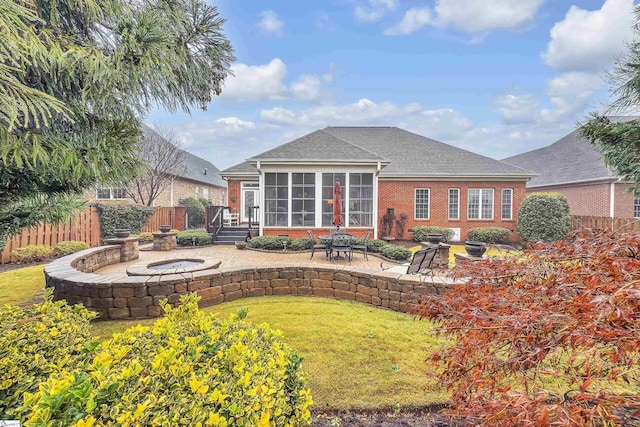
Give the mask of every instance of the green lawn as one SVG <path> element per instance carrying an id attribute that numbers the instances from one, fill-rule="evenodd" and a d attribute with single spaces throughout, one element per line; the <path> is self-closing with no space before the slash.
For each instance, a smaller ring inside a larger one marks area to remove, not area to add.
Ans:
<path id="1" fill-rule="evenodd" d="M 444 403 L 448 397 L 426 373 L 425 359 L 441 343 L 430 330 L 432 326 L 429 322 L 416 320 L 410 316 L 353 302 L 305 297 L 264 297 L 236 301 L 205 309 L 225 317 L 243 307 L 249 307 L 249 313 L 245 321 L 256 324 L 266 323 L 284 332 L 286 342 L 305 357 L 304 368 L 309 374 L 309 382 L 316 409 L 382 408 L 404 407 Z M 97 322 L 93 326 L 96 335 L 102 339 L 139 323 L 150 324 L 153 320 L 144 321 L 112 322 Z"/>
<path id="2" fill-rule="evenodd" d="M 37 296 L 42 295 L 45 285 L 44 272 L 44 265 L 45 264 L 8 271 L 0 274 L 0 306 L 6 304 L 22 304 L 27 302 Z"/>

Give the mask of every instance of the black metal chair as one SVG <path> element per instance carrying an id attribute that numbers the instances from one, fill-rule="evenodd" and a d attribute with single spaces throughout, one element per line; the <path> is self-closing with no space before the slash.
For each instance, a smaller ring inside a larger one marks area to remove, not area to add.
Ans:
<path id="1" fill-rule="evenodd" d="M 333 259 L 342 259 L 339 254 L 342 252 L 345 258 L 351 262 L 353 255 L 353 236 L 346 234 L 333 234 L 332 239 L 331 246 L 329 252 L 329 260 L 333 262 Z M 334 253 L 336 254 L 334 257 Z"/>
<path id="2" fill-rule="evenodd" d="M 353 247 L 353 251 L 358 250 L 362 251 L 364 256 L 365 260 L 368 260 L 368 242 L 371 236 L 372 232 L 371 230 L 368 230 L 365 236 L 364 241 L 362 245 L 354 245 Z"/>
<path id="3" fill-rule="evenodd" d="M 406 266 L 407 268 L 405 274 L 418 274 L 422 277 L 429 276 L 433 277 L 433 263 L 438 251 L 438 247 L 429 247 L 431 248 L 422 249 L 414 253 L 413 257 L 410 263 L 403 263 L 387 261 L 381 262 L 380 266 L 382 270 L 387 270 L 395 266 Z"/>
<path id="4" fill-rule="evenodd" d="M 312 231 L 311 230 L 307 230 L 309 237 L 313 242 L 312 252 L 311 255 L 310 259 L 312 259 L 314 255 L 316 249 L 322 249 L 325 253 L 325 257 L 327 253 L 327 245 L 321 243 L 317 243 Z"/>

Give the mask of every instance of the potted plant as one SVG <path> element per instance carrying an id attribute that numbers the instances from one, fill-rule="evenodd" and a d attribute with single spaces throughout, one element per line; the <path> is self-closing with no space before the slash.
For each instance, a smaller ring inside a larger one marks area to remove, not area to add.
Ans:
<path id="1" fill-rule="evenodd" d="M 130 234 L 130 229 L 114 229 L 114 236 L 117 238 L 127 238 Z"/>
<path id="2" fill-rule="evenodd" d="M 427 241 L 431 244 L 438 244 L 442 242 L 443 240 L 443 234 L 431 233 L 427 235 Z"/>
<path id="3" fill-rule="evenodd" d="M 159 228 L 160 232 L 164 233 L 168 233 L 171 229 L 171 225 L 160 225 Z"/>
<path id="4" fill-rule="evenodd" d="M 471 241 L 465 241 L 465 249 L 470 256 L 478 257 L 482 257 L 485 252 L 486 252 L 487 246 L 485 242 Z"/>

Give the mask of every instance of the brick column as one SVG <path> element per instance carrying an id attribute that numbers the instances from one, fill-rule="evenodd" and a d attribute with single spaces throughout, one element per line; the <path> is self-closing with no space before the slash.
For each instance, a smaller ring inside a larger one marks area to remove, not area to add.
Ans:
<path id="1" fill-rule="evenodd" d="M 120 262 L 126 262 L 140 258 L 139 257 L 139 238 L 115 238 L 106 240 L 106 245 L 120 245 Z"/>
<path id="2" fill-rule="evenodd" d="M 153 251 L 169 251 L 173 249 L 177 248 L 177 233 L 173 232 L 166 233 L 153 233 Z"/>

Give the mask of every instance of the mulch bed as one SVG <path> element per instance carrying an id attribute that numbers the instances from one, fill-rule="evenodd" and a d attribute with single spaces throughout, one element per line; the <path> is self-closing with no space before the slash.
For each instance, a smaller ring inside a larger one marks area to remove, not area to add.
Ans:
<path id="1" fill-rule="evenodd" d="M 463 424 L 453 422 L 450 418 L 440 413 L 441 407 L 429 407 L 425 408 L 417 408 L 399 412 L 357 411 L 327 412 L 315 413 L 312 409 L 312 422 L 311 427 L 364 427 L 369 426 L 392 427 L 404 427 L 408 426 L 419 427 L 446 427 L 463 426 Z"/>
<path id="2" fill-rule="evenodd" d="M 51 261 L 56 258 L 51 258 L 49 259 L 34 263 L 29 263 L 25 264 L 21 263 L 16 263 L 0 264 L 0 273 L 4 273 L 5 272 L 23 268 L 35 266 L 43 264 L 47 264 L 51 262 Z"/>

